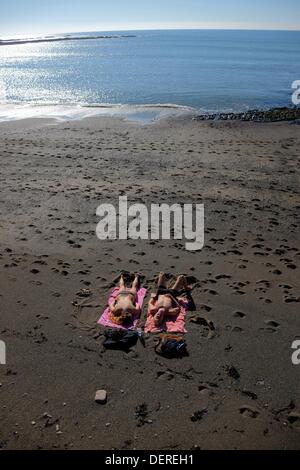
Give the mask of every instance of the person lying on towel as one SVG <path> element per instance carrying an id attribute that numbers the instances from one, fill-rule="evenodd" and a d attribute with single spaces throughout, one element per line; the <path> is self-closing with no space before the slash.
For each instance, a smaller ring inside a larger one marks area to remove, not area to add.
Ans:
<path id="1" fill-rule="evenodd" d="M 155 326 L 158 327 L 162 324 L 165 316 L 170 317 L 176 317 L 180 312 L 180 305 L 177 299 L 184 293 L 188 291 L 188 285 L 185 276 L 179 276 L 176 281 L 174 285 L 170 288 L 167 287 L 167 278 L 165 273 L 160 273 L 158 281 L 158 285 L 157 292 L 151 295 L 148 308 L 148 314 L 154 317 Z"/>
<path id="2" fill-rule="evenodd" d="M 137 302 L 137 296 L 138 290 L 140 286 L 140 278 L 137 274 L 130 288 L 126 288 L 124 278 L 121 274 L 119 285 L 119 291 L 114 302 L 110 306 L 110 320 L 115 323 L 121 325 L 126 325 L 132 323 L 132 318 L 140 314 L 140 307 Z"/>

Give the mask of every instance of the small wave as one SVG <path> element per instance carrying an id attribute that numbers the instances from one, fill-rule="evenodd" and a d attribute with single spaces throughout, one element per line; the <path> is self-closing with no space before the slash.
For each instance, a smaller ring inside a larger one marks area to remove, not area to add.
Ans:
<path id="1" fill-rule="evenodd" d="M 122 104 L 98 103 L 92 104 L 84 103 L 80 104 L 42 103 L 37 102 L 35 103 L 9 103 L 5 102 L 0 104 L 0 121 L 9 121 L 36 118 L 46 118 L 54 119 L 58 121 L 78 120 L 90 117 L 104 116 L 111 117 L 119 117 L 127 120 L 148 123 L 164 118 L 195 113 L 195 109 L 190 107 L 167 103 L 128 105 Z"/>

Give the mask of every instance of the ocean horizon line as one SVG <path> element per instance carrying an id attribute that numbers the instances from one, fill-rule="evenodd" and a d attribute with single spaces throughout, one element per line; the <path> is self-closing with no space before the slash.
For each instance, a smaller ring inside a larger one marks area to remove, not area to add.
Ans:
<path id="1" fill-rule="evenodd" d="M 130 32 L 159 31 L 157 32 L 168 31 L 224 31 L 251 32 L 249 31 L 258 32 L 300 32 L 300 26 L 297 28 L 237 28 L 232 27 L 224 28 L 225 27 L 219 28 L 206 27 L 198 28 L 143 28 L 121 29 L 99 29 L 67 31 L 61 31 L 40 33 L 18 33 L 0 36 L 0 40 L 19 39 L 33 39 L 41 37 L 57 37 L 61 35 L 89 34 L 106 33 Z"/>

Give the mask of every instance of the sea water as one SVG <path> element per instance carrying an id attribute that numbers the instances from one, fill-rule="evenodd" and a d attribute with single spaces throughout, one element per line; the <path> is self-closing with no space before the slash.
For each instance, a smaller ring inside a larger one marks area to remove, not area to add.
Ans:
<path id="1" fill-rule="evenodd" d="M 256 108 L 263 109 L 275 106 L 291 106 L 292 82 L 300 79 L 300 32 L 296 31 L 185 30 L 157 31 L 107 32 L 101 34 L 119 36 L 112 38 L 54 42 L 44 42 L 0 46 L 0 120 L 47 116 L 61 119 L 69 119 L 102 114 L 123 114 L 129 118 L 146 120 L 181 112 L 197 112 L 240 111 Z M 95 36 L 102 32 L 76 34 Z M 120 37 L 129 33 L 132 37 Z"/>

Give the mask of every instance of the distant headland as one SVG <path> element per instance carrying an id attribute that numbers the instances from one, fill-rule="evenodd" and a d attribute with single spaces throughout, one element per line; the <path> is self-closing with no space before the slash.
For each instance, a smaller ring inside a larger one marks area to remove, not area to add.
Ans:
<path id="1" fill-rule="evenodd" d="M 111 39 L 128 38 L 133 38 L 137 36 L 133 35 L 100 35 L 94 36 L 90 35 L 86 36 L 77 36 L 67 35 L 65 36 L 49 36 L 36 38 L 12 39 L 8 39 L 0 40 L 0 46 L 7 45 L 17 45 L 31 43 L 57 42 L 62 41 L 87 40 Z"/>

